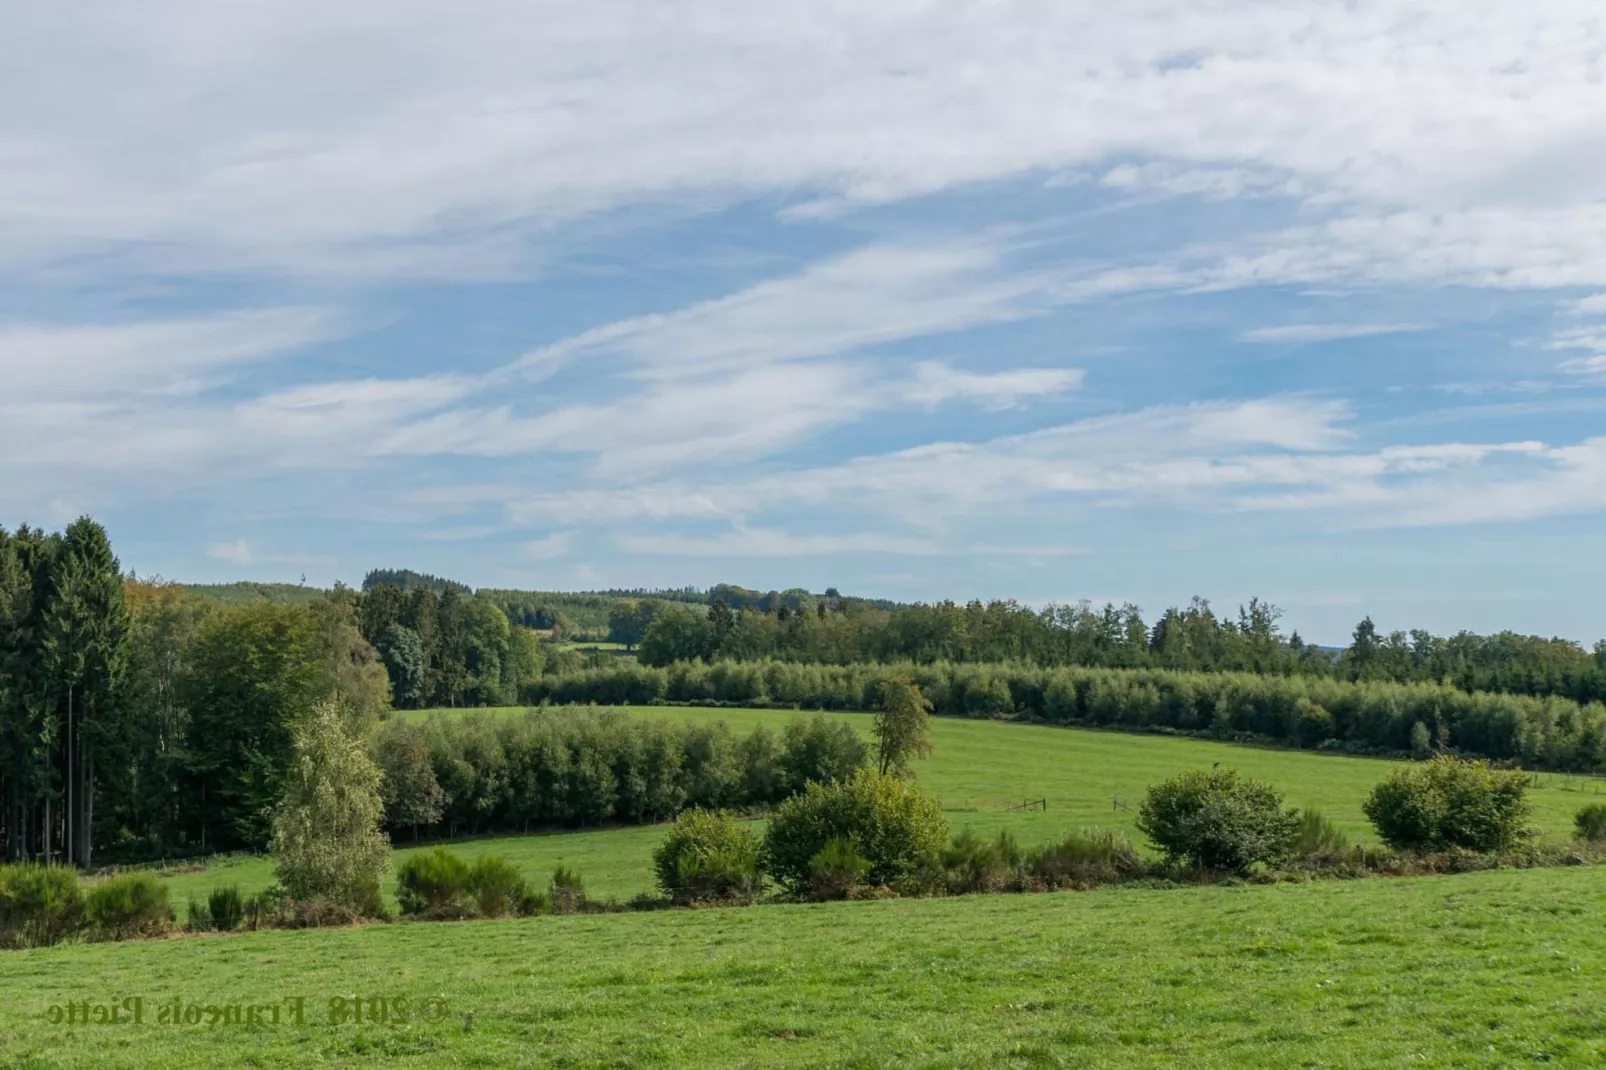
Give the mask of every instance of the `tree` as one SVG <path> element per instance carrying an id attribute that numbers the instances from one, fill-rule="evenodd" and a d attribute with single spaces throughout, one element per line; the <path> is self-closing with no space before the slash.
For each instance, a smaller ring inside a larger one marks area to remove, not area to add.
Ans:
<path id="1" fill-rule="evenodd" d="M 911 772 L 909 765 L 912 759 L 929 756 L 932 749 L 930 739 L 931 705 L 919 687 L 906 677 L 892 677 L 879 684 L 879 701 L 871 732 L 877 740 L 877 768 L 882 775 L 908 776 Z"/>
<path id="2" fill-rule="evenodd" d="M 665 606 L 654 618 L 642 638 L 638 655 L 642 664 L 653 666 L 668 665 L 678 661 L 691 661 L 707 659 L 714 651 L 717 643 L 706 615 L 681 606 Z"/>
<path id="3" fill-rule="evenodd" d="M 399 709 L 416 709 L 422 707 L 425 697 L 426 675 L 425 651 L 417 633 L 403 624 L 392 622 L 380 638 L 378 649 L 390 679 L 392 704 Z"/>
<path id="4" fill-rule="evenodd" d="M 298 720 L 294 733 L 293 758 L 286 780 L 284 796 L 274 813 L 272 847 L 276 877 L 289 895 L 296 900 L 324 899 L 362 915 L 374 915 L 380 912 L 379 885 L 390 864 L 390 844 L 378 828 L 382 816 L 381 771 L 347 726 L 347 716 L 336 701 L 323 701 Z"/>
<path id="5" fill-rule="evenodd" d="M 447 797 L 437 780 L 429 748 L 422 734 L 402 724 L 381 732 L 375 743 L 375 759 L 382 772 L 382 798 L 386 825 L 393 829 L 411 826 L 416 841 L 418 827 L 434 825 L 442 819 Z"/>
<path id="6" fill-rule="evenodd" d="M 608 641 L 625 645 L 627 650 L 633 650 L 642 640 L 656 614 L 657 604 L 646 600 L 626 600 L 617 601 L 608 615 Z"/>

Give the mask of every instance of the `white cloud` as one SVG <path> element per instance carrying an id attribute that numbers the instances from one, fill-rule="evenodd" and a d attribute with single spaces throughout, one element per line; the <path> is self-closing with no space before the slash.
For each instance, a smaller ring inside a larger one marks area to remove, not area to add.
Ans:
<path id="1" fill-rule="evenodd" d="M 1568 311 L 1576 315 L 1587 315 L 1606 314 L 1606 292 L 1575 301 L 1569 307 Z"/>
<path id="2" fill-rule="evenodd" d="M 524 555 L 528 558 L 536 560 L 551 560 L 564 557 L 569 553 L 572 537 L 572 532 L 560 531 L 539 539 L 526 543 L 523 549 Z"/>
<path id="3" fill-rule="evenodd" d="M 831 535 L 798 535 L 782 531 L 762 529 L 745 529 L 709 536 L 690 536 L 663 534 L 647 536 L 617 535 L 614 543 L 627 552 L 649 556 L 731 557 L 784 558 L 859 553 L 891 554 L 905 556 L 930 555 L 939 552 L 931 542 L 919 539 L 870 533 Z"/>
<path id="4" fill-rule="evenodd" d="M 246 539 L 237 539 L 231 542 L 215 543 L 208 546 L 206 550 L 207 557 L 236 564 L 251 564 L 256 558 L 253 548 Z"/>
<path id="5" fill-rule="evenodd" d="M 1085 373 L 1079 369 L 1027 368 L 980 374 L 964 372 L 937 362 L 923 362 L 917 366 L 914 381 L 907 393 L 909 400 L 926 405 L 935 405 L 951 399 L 960 398 L 978 400 L 986 410 L 999 410 L 1017 407 L 1027 398 L 1058 395 L 1081 386 Z"/>
<path id="6" fill-rule="evenodd" d="M 1314 343 L 1427 330 L 1426 326 L 1418 324 L 1296 324 L 1283 326 L 1256 328 L 1241 333 L 1240 339 L 1247 342 L 1262 343 Z"/>

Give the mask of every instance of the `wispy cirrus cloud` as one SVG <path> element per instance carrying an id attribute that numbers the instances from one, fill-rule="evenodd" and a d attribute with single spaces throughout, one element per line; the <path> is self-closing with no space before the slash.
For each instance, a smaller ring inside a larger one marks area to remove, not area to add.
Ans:
<path id="1" fill-rule="evenodd" d="M 1243 341 L 1257 343 L 1317 343 L 1427 330 L 1428 326 L 1421 324 L 1292 324 L 1280 326 L 1256 328 L 1242 332 L 1239 337 Z"/>

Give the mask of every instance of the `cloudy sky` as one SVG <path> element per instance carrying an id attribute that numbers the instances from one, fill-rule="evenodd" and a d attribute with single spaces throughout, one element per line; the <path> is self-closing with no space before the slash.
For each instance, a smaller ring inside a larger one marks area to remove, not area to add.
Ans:
<path id="1" fill-rule="evenodd" d="M 1309 636 L 1339 642 L 1365 611 L 1386 627 L 1521 629 L 1595 640 L 1606 626 L 1606 24 L 1596 0 L 1131 0 L 511 2 L 143 0 L 95 7 L 23 2 L 0 12 L 0 524 L 59 524 L 87 511 L 106 521 L 127 567 L 180 579 L 358 580 L 369 566 L 411 567 L 496 586 L 830 585 L 882 597 L 1134 600 L 1151 613 L 1199 593 L 1229 606 L 1258 593 Z"/>

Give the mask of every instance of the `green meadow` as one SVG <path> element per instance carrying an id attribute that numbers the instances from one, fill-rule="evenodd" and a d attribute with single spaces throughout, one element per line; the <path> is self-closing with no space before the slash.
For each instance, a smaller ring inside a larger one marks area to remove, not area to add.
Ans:
<path id="1" fill-rule="evenodd" d="M 486 922 L 377 924 L 347 929 L 237 934 L 5 953 L 0 974 L 0 1063 L 18 1067 L 447 1066 L 470 1067 L 1302 1067 L 1599 1065 L 1606 1054 L 1606 869 L 1580 868 L 1291 885 L 1103 891 L 551 917 Z M 51 1024 L 73 1000 L 99 1006 L 143 999 L 141 1023 Z M 158 1009 L 178 1004 L 227 1023 L 227 1004 L 264 1007 L 256 1025 L 157 1025 Z M 362 999 L 366 1021 L 352 1021 L 351 1000 Z M 302 1021 L 287 1020 L 298 998 Z"/>
<path id="2" fill-rule="evenodd" d="M 1137 802 L 1148 785 L 1182 769 L 1229 765 L 1279 786 L 1291 805 L 1321 809 L 1359 843 L 1377 842 L 1360 809 L 1366 793 L 1394 764 L 1383 760 L 1222 744 L 1191 739 L 939 717 L 933 721 L 933 755 L 917 764 L 917 783 L 941 800 L 955 829 L 970 828 L 987 835 L 1008 828 L 1026 846 L 1055 839 L 1067 831 L 1087 827 L 1119 828 L 1141 842 L 1134 824 Z M 662 828 L 634 827 L 464 841 L 452 847 L 466 854 L 498 852 L 541 881 L 560 863 L 580 870 L 592 895 L 624 899 L 652 888 L 651 852 L 662 837 Z M 1542 773 L 1531 795 L 1535 823 L 1547 839 L 1564 840 L 1570 835 L 1573 815 L 1583 804 L 1606 799 L 1606 781 Z M 169 883 L 180 915 L 189 896 L 203 897 L 215 885 L 235 883 L 247 894 L 272 884 L 271 866 L 265 857 L 234 857 L 194 871 L 172 874 Z M 777 731 L 792 717 L 813 715 L 784 710 L 678 707 L 630 707 L 630 716 L 688 720 L 724 720 L 739 734 L 763 724 Z M 522 709 L 486 711 L 423 711 L 406 716 L 518 715 Z M 865 713 L 825 713 L 867 733 L 871 718 Z M 1047 809 L 1010 809 L 1041 800 Z"/>

